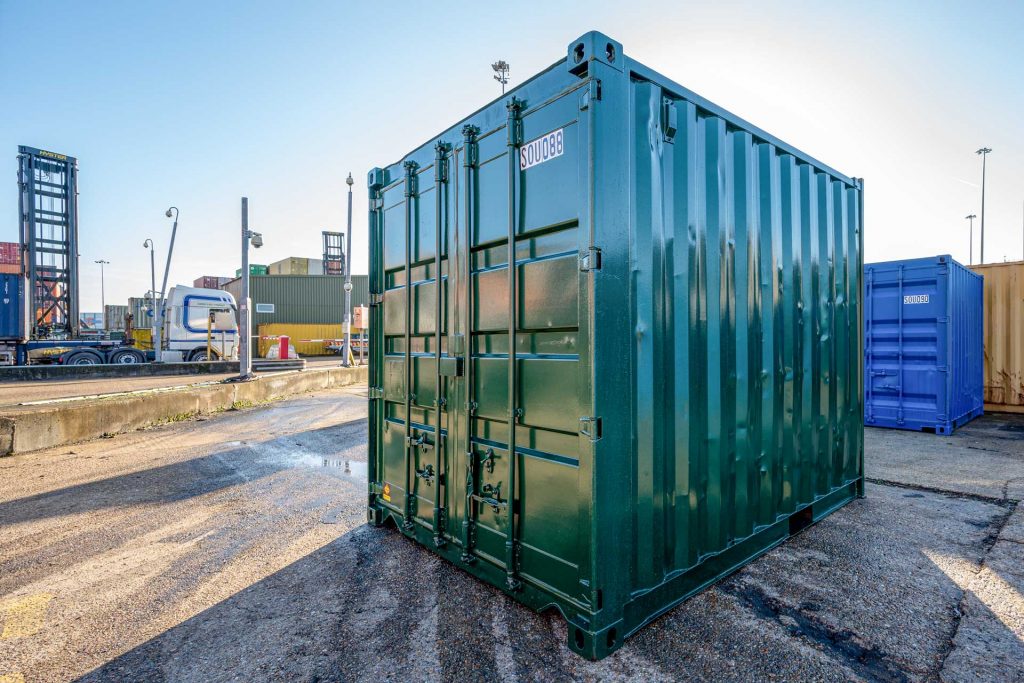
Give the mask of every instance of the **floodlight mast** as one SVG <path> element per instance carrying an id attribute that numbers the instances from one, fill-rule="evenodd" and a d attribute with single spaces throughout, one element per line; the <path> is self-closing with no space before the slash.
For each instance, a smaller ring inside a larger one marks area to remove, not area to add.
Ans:
<path id="1" fill-rule="evenodd" d="M 509 80 L 508 76 L 510 68 L 509 64 L 503 60 L 492 63 L 492 69 L 495 73 L 493 79 L 500 83 L 502 88 L 502 94 L 505 95 L 506 86 Z"/>

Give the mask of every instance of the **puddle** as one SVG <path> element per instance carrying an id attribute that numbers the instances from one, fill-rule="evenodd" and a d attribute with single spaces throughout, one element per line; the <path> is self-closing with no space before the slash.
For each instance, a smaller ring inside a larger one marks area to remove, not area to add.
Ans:
<path id="1" fill-rule="evenodd" d="M 368 464 L 365 462 L 342 458 L 321 458 L 322 463 L 322 467 L 329 468 L 339 471 L 344 475 L 360 479 L 366 481 L 368 473 Z"/>

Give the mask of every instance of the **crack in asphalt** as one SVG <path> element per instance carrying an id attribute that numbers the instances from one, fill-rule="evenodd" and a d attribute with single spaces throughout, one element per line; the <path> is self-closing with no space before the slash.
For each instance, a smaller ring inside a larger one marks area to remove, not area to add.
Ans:
<path id="1" fill-rule="evenodd" d="M 981 545 L 983 551 L 981 559 L 972 575 L 977 577 L 984 569 L 990 552 L 998 540 L 1003 530 L 1016 509 L 1017 504 L 1014 500 L 1002 515 L 995 518 L 990 526 L 990 530 L 982 540 Z M 954 611 L 954 626 L 948 640 L 943 649 L 939 666 L 936 672 L 936 678 L 941 680 L 941 673 L 945 668 L 947 660 L 956 648 L 955 643 L 966 608 L 966 603 L 969 590 L 965 588 L 960 591 L 960 596 Z"/>
<path id="2" fill-rule="evenodd" d="M 720 584 L 719 588 L 724 592 L 735 597 L 761 617 L 777 622 L 792 636 L 813 641 L 846 663 L 854 673 L 869 680 L 887 683 L 904 683 L 910 681 L 903 667 L 890 660 L 888 653 L 873 645 L 862 645 L 859 636 L 849 629 L 834 627 L 824 622 L 809 609 L 792 607 L 766 594 L 755 586 L 737 581 Z"/>
<path id="3" fill-rule="evenodd" d="M 1004 497 L 1000 498 L 973 493 L 949 490 L 930 486 L 913 484 L 870 477 L 865 477 L 865 481 L 878 485 L 932 493 L 950 497 L 992 504 L 1005 508 L 1011 508 L 1016 506 L 1018 500 Z"/>

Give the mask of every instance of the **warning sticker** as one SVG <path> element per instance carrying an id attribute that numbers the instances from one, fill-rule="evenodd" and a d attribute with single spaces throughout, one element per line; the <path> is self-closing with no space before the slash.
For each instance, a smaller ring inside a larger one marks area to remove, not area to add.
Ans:
<path id="1" fill-rule="evenodd" d="M 385 483 L 382 492 L 382 498 L 387 502 L 391 502 L 391 495 L 390 497 L 391 489 L 389 483 Z"/>

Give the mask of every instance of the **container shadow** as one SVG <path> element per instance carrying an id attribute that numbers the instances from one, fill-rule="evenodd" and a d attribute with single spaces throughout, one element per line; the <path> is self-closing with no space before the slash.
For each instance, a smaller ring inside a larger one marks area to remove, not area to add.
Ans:
<path id="1" fill-rule="evenodd" d="M 930 557 L 932 546 L 955 554 L 955 546 L 925 538 L 890 538 L 894 530 L 877 524 L 878 511 L 862 500 L 793 539 L 741 571 L 678 606 L 641 631 L 612 656 L 599 662 L 585 662 L 567 649 L 565 624 L 558 615 L 533 613 L 392 530 L 362 526 L 81 677 L 79 681 L 376 680 L 765 680 L 774 676 L 795 680 L 859 678 L 866 680 L 905 681 L 935 678 L 957 630 L 956 607 L 964 592 Z M 923 515 L 935 514 L 944 501 L 887 491 L 888 503 L 920 508 Z M 967 525 L 980 540 L 988 529 L 981 518 Z M 988 515 L 985 505 L 967 501 L 967 515 Z M 964 559 L 978 561 L 973 542 Z M 901 524 L 919 528 L 921 521 L 905 520 Z M 1017 637 L 1007 629 L 1004 640 Z"/>

